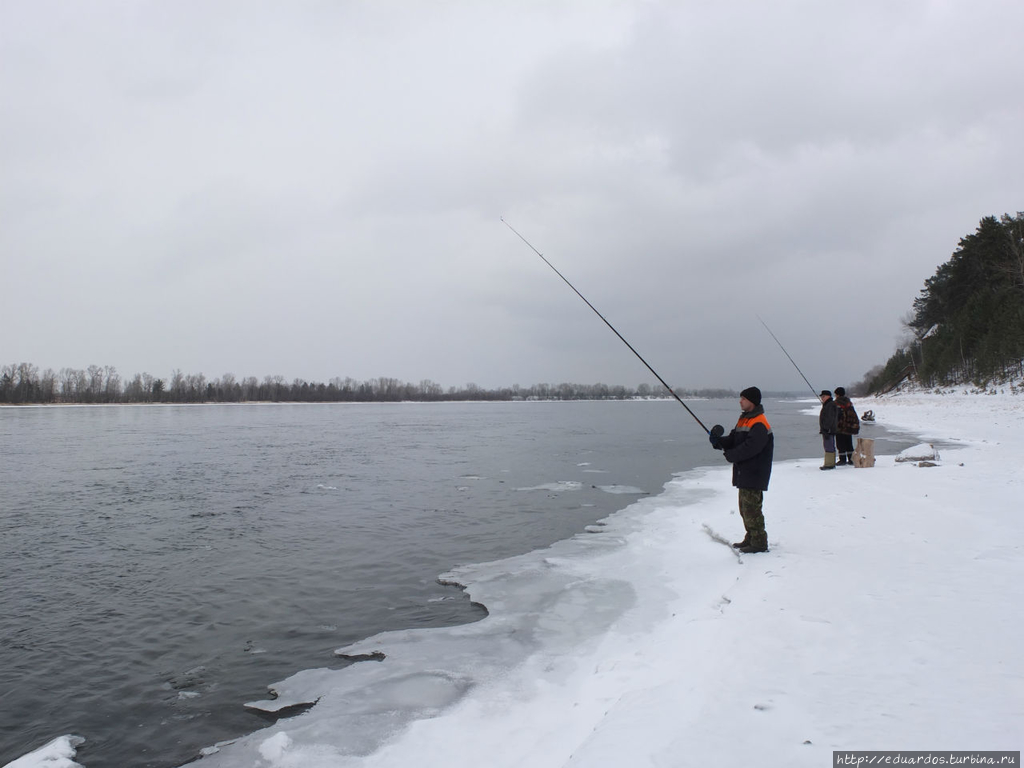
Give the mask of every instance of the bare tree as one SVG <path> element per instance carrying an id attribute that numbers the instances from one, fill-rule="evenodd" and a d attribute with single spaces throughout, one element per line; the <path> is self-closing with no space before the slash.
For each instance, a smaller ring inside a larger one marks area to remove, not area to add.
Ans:
<path id="1" fill-rule="evenodd" d="M 236 382 L 234 374 L 230 373 L 226 373 L 220 378 L 219 387 L 222 392 L 222 399 L 226 400 L 230 402 L 235 402 L 239 399 L 238 386 Z"/>
<path id="2" fill-rule="evenodd" d="M 106 366 L 104 369 L 104 375 L 103 398 L 104 402 L 113 403 L 119 399 L 121 392 L 121 382 L 120 377 L 116 370 L 113 366 Z"/>
<path id="3" fill-rule="evenodd" d="M 181 402 L 185 400 L 185 377 L 180 369 L 173 369 L 169 390 L 169 395 L 172 401 Z"/>
<path id="4" fill-rule="evenodd" d="M 253 375 L 242 380 L 242 399 L 245 401 L 254 401 L 258 399 L 259 393 L 259 385 L 258 380 Z"/>
<path id="5" fill-rule="evenodd" d="M 55 402 L 56 398 L 57 382 L 57 374 L 49 368 L 44 371 L 40 380 L 40 398 L 42 402 L 51 403 Z"/>
<path id="6" fill-rule="evenodd" d="M 141 376 L 142 382 L 142 388 L 145 395 L 145 400 L 149 401 L 153 400 L 156 393 L 156 380 L 153 376 L 146 372 L 143 372 Z"/>

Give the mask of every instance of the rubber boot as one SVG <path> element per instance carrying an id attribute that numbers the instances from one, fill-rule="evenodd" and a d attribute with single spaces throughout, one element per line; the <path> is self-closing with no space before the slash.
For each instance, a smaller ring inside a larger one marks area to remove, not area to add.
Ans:
<path id="1" fill-rule="evenodd" d="M 739 548 L 739 551 L 746 554 L 764 552 L 768 552 L 768 543 L 766 533 L 759 533 L 751 535 L 751 542 L 747 545 Z"/>
<path id="2" fill-rule="evenodd" d="M 822 470 L 830 470 L 836 467 L 836 452 L 829 452 L 824 454 L 824 464 L 819 468 Z"/>

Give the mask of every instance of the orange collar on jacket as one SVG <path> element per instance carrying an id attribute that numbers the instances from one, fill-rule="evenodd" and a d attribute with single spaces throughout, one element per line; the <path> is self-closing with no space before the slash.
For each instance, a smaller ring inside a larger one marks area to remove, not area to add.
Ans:
<path id="1" fill-rule="evenodd" d="M 739 431 L 748 431 L 757 424 L 762 424 L 770 434 L 773 430 L 766 418 L 763 411 L 759 413 L 755 414 L 745 414 L 741 415 L 737 423 L 736 429 Z"/>

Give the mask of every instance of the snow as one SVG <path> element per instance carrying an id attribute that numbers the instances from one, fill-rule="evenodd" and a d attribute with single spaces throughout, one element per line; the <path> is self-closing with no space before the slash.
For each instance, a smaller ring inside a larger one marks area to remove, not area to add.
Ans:
<path id="1" fill-rule="evenodd" d="M 338 768 L 580 766 L 821 766 L 831 764 L 832 750 L 1020 750 L 1024 741 L 1024 656 L 1019 651 L 1024 599 L 1024 434 L 1024 396 L 906 395 L 857 403 L 876 412 L 876 424 L 911 430 L 941 454 L 918 464 L 876 454 L 876 466 L 820 472 L 821 456 L 776 464 L 764 504 L 771 552 L 743 556 L 713 537 L 736 540 L 743 534 L 727 466 L 709 446 L 709 467 L 680 475 L 660 495 L 646 497 L 571 540 L 512 559 L 457 568 L 442 578 L 462 584 L 490 615 L 472 625 L 381 634 L 337 653 L 362 659 L 343 669 L 307 670 L 273 686 L 277 699 L 248 705 L 270 710 L 317 702 L 310 710 L 235 741 L 206 749 L 201 768 Z M 10 764 L 19 768 L 65 765 L 31 757 Z"/>
<path id="2" fill-rule="evenodd" d="M 3 768 L 81 768 L 81 766 L 73 760 L 76 754 L 76 748 L 85 741 L 82 737 L 71 735 L 66 735 L 57 738 L 28 754 L 24 756 L 6 764 Z"/>
<path id="3" fill-rule="evenodd" d="M 932 461 L 938 460 L 938 453 L 932 444 L 922 443 L 903 450 L 895 458 L 895 462 L 909 462 Z"/>

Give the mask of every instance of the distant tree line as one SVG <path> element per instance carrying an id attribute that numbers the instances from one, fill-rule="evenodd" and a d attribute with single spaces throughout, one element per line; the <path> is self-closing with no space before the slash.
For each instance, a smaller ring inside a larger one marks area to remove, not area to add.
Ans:
<path id="1" fill-rule="evenodd" d="M 1024 211 L 1013 216 L 989 217 L 982 219 L 975 233 L 962 238 L 949 261 L 939 266 L 913 303 L 913 310 L 903 320 L 909 339 L 884 365 L 870 372 L 865 382 L 868 392 L 885 392 L 911 376 L 926 387 L 973 383 L 978 384 L 1024 376 Z"/>
<path id="2" fill-rule="evenodd" d="M 336 402 L 467 401 L 562 400 L 615 400 L 669 396 L 662 387 L 643 384 L 631 389 L 621 385 L 561 383 L 556 385 L 538 384 L 525 388 L 518 385 L 496 389 L 485 389 L 475 384 L 446 388 L 428 379 L 415 384 L 385 377 L 359 381 L 349 378 L 333 378 L 326 384 L 296 379 L 289 383 L 281 376 L 249 377 L 238 380 L 232 373 L 209 381 L 203 374 L 185 374 L 176 369 L 167 381 L 144 372 L 124 380 L 112 366 L 90 366 L 85 370 L 62 368 L 58 373 L 49 368 L 41 372 L 31 363 L 0 365 L 0 404 L 121 404 L 146 403 Z M 702 389 L 676 392 L 682 397 L 731 397 L 736 394 L 730 390 Z"/>

